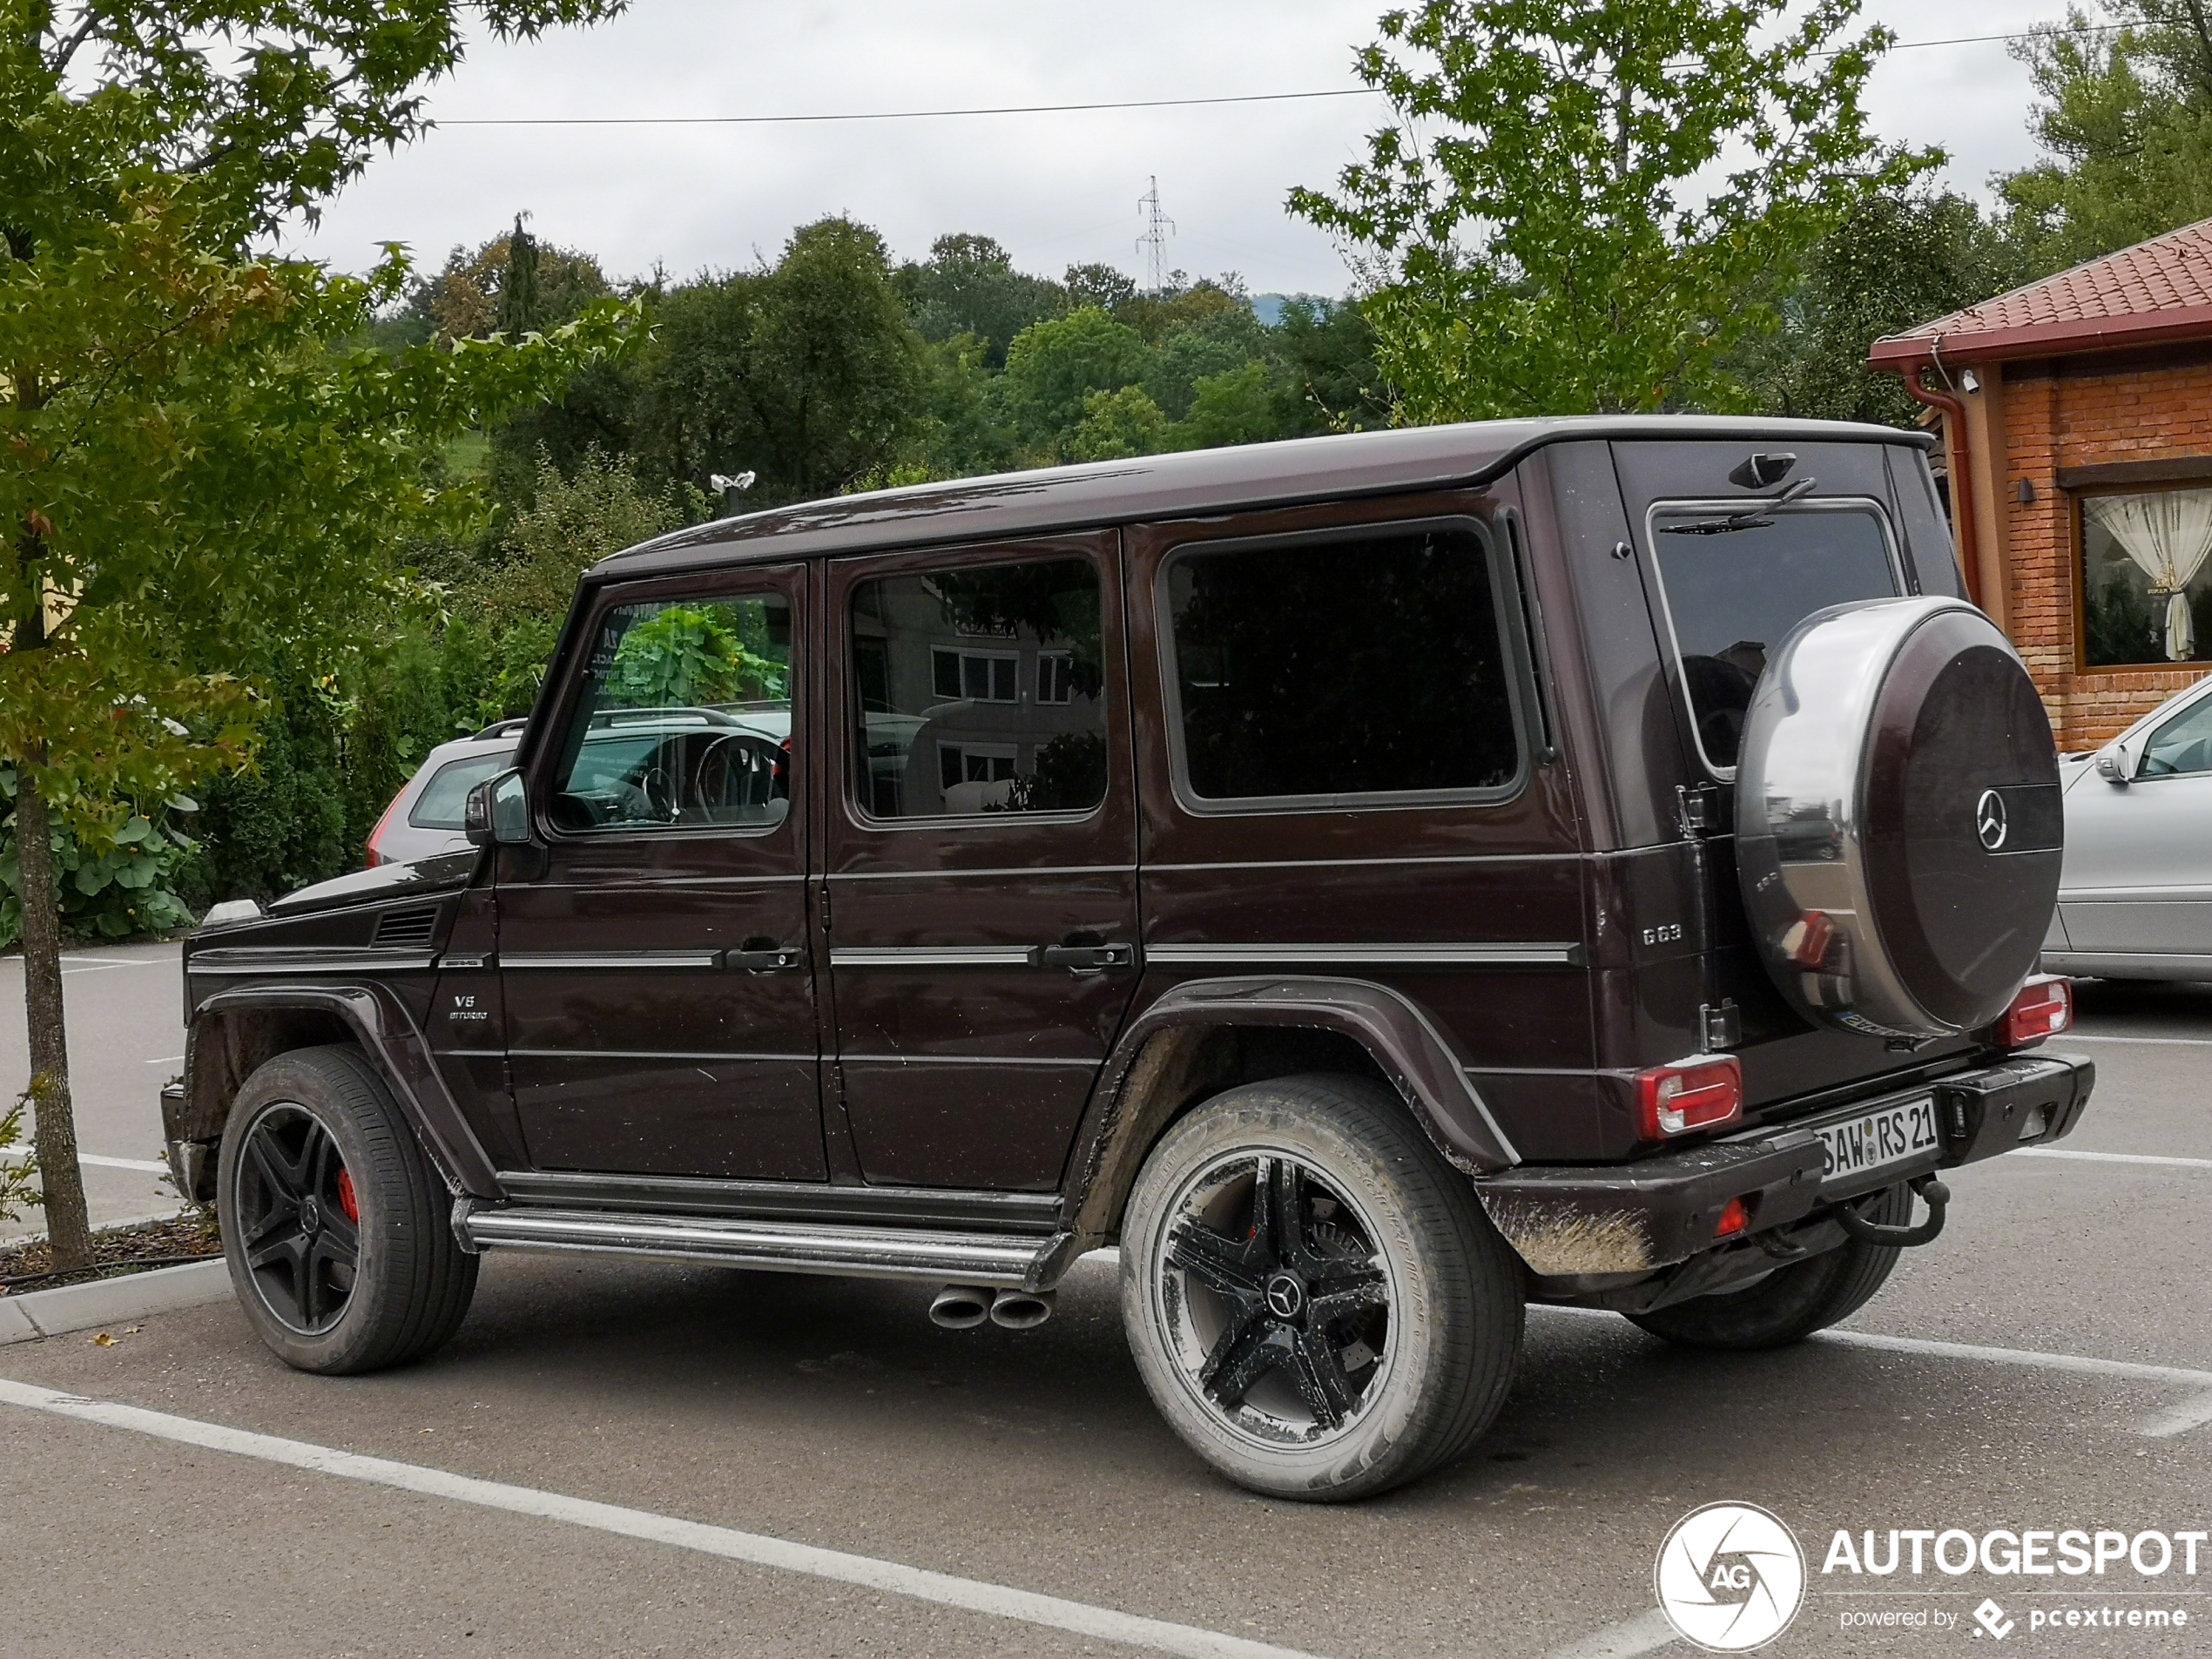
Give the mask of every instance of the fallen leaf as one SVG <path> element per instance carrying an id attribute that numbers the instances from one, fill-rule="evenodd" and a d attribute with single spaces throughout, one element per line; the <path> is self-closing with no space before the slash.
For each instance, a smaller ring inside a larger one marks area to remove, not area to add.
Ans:
<path id="1" fill-rule="evenodd" d="M 91 1339 L 93 1345 L 104 1346 L 116 1345 L 118 1339 L 105 1332 L 101 1332 Z"/>

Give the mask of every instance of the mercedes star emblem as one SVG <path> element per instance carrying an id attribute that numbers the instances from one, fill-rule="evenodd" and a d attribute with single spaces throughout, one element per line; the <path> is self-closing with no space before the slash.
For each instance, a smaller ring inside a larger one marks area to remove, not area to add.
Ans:
<path id="1" fill-rule="evenodd" d="M 1978 840 L 1986 852 L 1995 853 L 2004 846 L 2008 832 L 2008 822 L 2003 798 L 1996 789 L 1991 787 L 1981 793 L 1975 810 L 1975 826 Z"/>

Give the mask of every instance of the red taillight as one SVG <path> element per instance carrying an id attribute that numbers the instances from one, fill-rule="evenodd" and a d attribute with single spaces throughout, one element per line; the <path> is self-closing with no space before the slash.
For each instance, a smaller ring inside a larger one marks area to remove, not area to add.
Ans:
<path id="1" fill-rule="evenodd" d="M 384 860 L 378 844 L 406 792 L 402 790 L 400 795 L 395 796 L 378 821 L 366 844 L 365 868 L 374 868 Z"/>
<path id="2" fill-rule="evenodd" d="M 1716 1225 L 1716 1236 L 1723 1238 L 1742 1232 L 1748 1224 L 1748 1214 L 1742 1198 L 1730 1198 L 1722 1209 Z"/>
<path id="3" fill-rule="evenodd" d="M 2059 976 L 2040 976 L 2028 981 L 2012 1002 L 2000 1023 L 1998 1035 L 2000 1045 L 2009 1049 L 2030 1045 L 2069 1028 L 2074 1014 L 2071 980 Z"/>
<path id="4" fill-rule="evenodd" d="M 1696 1057 L 1643 1071 L 1636 1078 L 1641 1133 L 1649 1140 L 1669 1137 L 1731 1121 L 1740 1116 L 1743 1098 L 1740 1062 L 1732 1055 Z"/>

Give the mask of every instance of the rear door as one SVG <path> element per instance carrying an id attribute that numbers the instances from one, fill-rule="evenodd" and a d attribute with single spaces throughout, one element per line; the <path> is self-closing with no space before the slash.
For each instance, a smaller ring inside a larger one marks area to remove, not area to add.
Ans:
<path id="1" fill-rule="evenodd" d="M 2198 698 L 2129 745 L 2141 754 L 2132 782 L 2116 786 L 2090 771 L 2075 781 L 2067 798 L 2067 835 L 2060 907 L 2069 946 L 2083 953 L 2212 955 L 2212 694 Z"/>
<path id="2" fill-rule="evenodd" d="M 515 1109 L 531 1163 L 541 1170 L 759 1179 L 826 1179 L 812 955 L 806 930 L 805 790 L 790 786 L 808 758 L 786 748 L 793 696 L 805 704 L 805 568 L 786 566 L 624 585 L 604 591 L 590 622 L 586 658 L 558 692 L 561 712 L 530 766 L 530 797 L 540 846 L 501 851 L 497 951 Z"/>
<path id="3" fill-rule="evenodd" d="M 1137 927 L 1135 833 L 1116 533 L 1104 531 L 1025 543 L 832 562 L 826 609 L 835 642 L 828 710 L 845 751 L 827 792 L 825 874 L 839 1077 L 857 1163 L 872 1184 L 1043 1191 L 1056 1186 L 1079 1117 L 1129 1002 Z"/>

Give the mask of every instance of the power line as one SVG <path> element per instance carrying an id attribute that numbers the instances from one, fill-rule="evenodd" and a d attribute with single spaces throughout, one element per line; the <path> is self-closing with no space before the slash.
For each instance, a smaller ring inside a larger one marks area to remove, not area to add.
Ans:
<path id="1" fill-rule="evenodd" d="M 1377 88 L 1358 87 L 1254 94 L 1000 106 L 757 115 L 576 117 L 563 116 L 433 118 L 433 127 L 729 125 L 820 124 L 1051 114 L 1247 105 L 1382 95 Z M 1893 44 L 1888 50 L 1895 51 L 2020 41 L 2033 37 L 2033 30 Z M 2120 24 L 2070 25 L 2054 24 L 2046 26 L 2066 29 L 2067 32 L 2114 32 L 2134 25 Z M 1811 55 L 1833 57 L 1846 48 Z"/>

